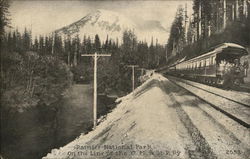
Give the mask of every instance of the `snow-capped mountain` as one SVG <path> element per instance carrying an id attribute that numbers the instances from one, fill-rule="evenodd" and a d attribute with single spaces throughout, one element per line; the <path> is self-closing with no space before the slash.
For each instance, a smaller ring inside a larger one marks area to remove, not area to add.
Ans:
<path id="1" fill-rule="evenodd" d="M 163 27 L 159 21 L 146 21 L 142 20 L 138 21 L 133 21 L 129 19 L 123 15 L 113 11 L 103 10 L 99 9 L 87 15 L 81 19 L 69 25 L 55 31 L 58 35 L 67 36 L 73 37 L 79 34 L 79 37 L 83 37 L 84 35 L 88 36 L 93 37 L 98 34 L 101 40 L 104 41 L 108 35 L 110 38 L 114 39 L 118 38 L 119 41 L 121 41 L 123 31 L 129 29 L 134 31 L 137 36 L 138 40 L 145 40 L 150 43 L 152 37 L 157 38 L 159 43 L 166 43 L 168 37 L 168 33 L 164 27 Z"/>

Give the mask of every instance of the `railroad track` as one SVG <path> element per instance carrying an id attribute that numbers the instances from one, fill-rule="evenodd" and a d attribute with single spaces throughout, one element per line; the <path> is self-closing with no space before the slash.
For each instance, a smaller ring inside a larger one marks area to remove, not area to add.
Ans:
<path id="1" fill-rule="evenodd" d="M 235 90 L 240 91 L 244 91 L 250 93 L 250 88 L 245 86 L 239 86 L 239 88 L 235 88 Z"/>
<path id="2" fill-rule="evenodd" d="M 210 91 L 195 85 L 187 82 L 185 80 L 174 77 L 166 77 L 173 83 L 181 87 L 189 92 L 193 95 L 197 97 L 210 105 L 215 109 L 219 111 L 235 121 L 241 125 L 247 128 L 250 128 L 250 105 L 246 103 L 241 102 L 234 99 L 229 98 L 223 95 L 213 92 Z"/>
<path id="3" fill-rule="evenodd" d="M 221 97 L 231 101 L 242 105 L 246 107 L 250 107 L 250 105 L 236 100 L 230 98 L 225 96 L 218 93 L 217 93 L 210 91 L 198 86 L 196 86 L 193 84 L 189 83 L 185 80 L 174 77 L 176 79 L 177 79 L 182 82 L 193 87 L 200 89 L 207 92 Z"/>

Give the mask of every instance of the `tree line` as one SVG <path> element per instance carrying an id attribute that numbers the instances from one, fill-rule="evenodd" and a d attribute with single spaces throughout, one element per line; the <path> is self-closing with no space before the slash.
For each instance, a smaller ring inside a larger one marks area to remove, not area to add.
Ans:
<path id="1" fill-rule="evenodd" d="M 3 78 L 2 85 L 4 90 L 5 99 L 13 100 L 12 96 L 18 96 L 19 100 L 13 103 L 22 103 L 24 98 L 29 98 L 29 100 L 25 100 L 34 104 L 36 101 L 48 103 L 52 102 L 54 100 L 48 98 L 55 97 L 63 91 L 65 86 L 69 86 L 72 78 L 79 81 L 79 77 L 88 82 L 92 80 L 93 63 L 91 58 L 81 57 L 81 54 L 90 54 L 95 52 L 100 53 L 104 52 L 112 54 L 111 58 L 104 59 L 99 59 L 98 70 L 99 91 L 103 92 L 108 89 L 119 91 L 128 92 L 130 91 L 131 79 L 131 72 L 125 65 L 134 64 L 144 68 L 152 69 L 164 64 L 165 60 L 165 48 L 152 38 L 150 45 L 146 42 L 137 40 L 137 36 L 130 30 L 124 31 L 121 45 L 119 44 L 118 39 L 114 40 L 107 35 L 106 41 L 102 42 L 97 34 L 95 36 L 93 41 L 90 36 L 84 36 L 82 39 L 78 36 L 71 38 L 69 37 L 65 38 L 53 33 L 49 36 L 41 36 L 33 38 L 32 40 L 31 31 L 25 28 L 23 32 L 21 32 L 17 29 L 4 34 L 1 49 L 3 70 L 1 74 L 2 80 Z M 23 105 L 30 105 L 26 103 L 23 103 Z M 55 95 L 50 95 L 51 92 Z"/>

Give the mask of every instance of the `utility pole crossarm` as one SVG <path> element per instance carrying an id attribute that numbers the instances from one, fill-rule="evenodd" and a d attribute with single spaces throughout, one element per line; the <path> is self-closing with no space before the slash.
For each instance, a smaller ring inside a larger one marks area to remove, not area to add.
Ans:
<path id="1" fill-rule="evenodd" d="M 140 67 L 137 65 L 125 65 L 128 67 Z"/>
<path id="2" fill-rule="evenodd" d="M 98 56 L 111 56 L 111 54 L 96 54 L 97 57 Z M 95 54 L 83 54 L 80 56 L 90 56 L 88 57 L 93 56 L 91 57 L 95 56 Z"/>

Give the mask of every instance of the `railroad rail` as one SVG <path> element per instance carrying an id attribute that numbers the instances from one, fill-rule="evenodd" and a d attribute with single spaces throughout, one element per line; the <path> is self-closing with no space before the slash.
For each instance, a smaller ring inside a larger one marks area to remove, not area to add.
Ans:
<path id="1" fill-rule="evenodd" d="M 226 95 L 221 95 L 221 94 L 210 91 L 198 86 L 196 86 L 186 81 L 186 80 L 176 78 L 182 82 L 184 82 L 184 83 L 193 87 L 195 87 L 202 90 L 207 92 L 221 97 L 231 101 L 242 105 L 246 107 L 250 107 L 250 104 L 248 104 L 235 100 L 225 96 Z M 250 99 L 250 96 L 249 97 Z"/>
<path id="2" fill-rule="evenodd" d="M 240 102 L 234 99 L 231 99 L 227 97 L 217 93 L 209 91 L 205 89 L 190 83 L 186 82 L 185 80 L 174 77 L 171 77 L 167 76 L 167 77 L 171 82 L 180 87 L 181 87 L 200 99 L 206 103 L 207 103 L 217 110 L 224 114 L 246 128 L 250 128 L 250 117 L 249 119 L 250 113 L 250 105 L 242 102 Z"/>

